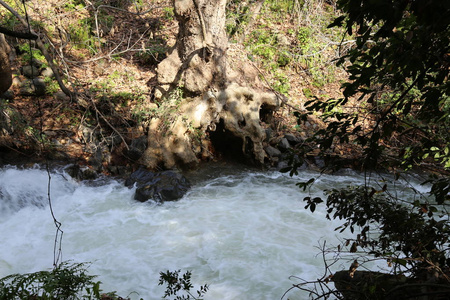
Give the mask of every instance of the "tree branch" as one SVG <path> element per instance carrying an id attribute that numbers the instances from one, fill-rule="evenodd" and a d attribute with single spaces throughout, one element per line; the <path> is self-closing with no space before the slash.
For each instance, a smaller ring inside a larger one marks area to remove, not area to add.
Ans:
<path id="1" fill-rule="evenodd" d="M 19 38 L 23 39 L 34 40 L 38 39 L 38 36 L 31 33 L 27 33 L 15 31 L 10 30 L 4 27 L 0 26 L 0 33 L 2 33 L 8 36 Z"/>
<path id="2" fill-rule="evenodd" d="M 46 59 L 49 66 L 52 70 L 59 85 L 62 91 L 67 95 L 72 98 L 74 93 L 68 89 L 63 82 L 58 70 L 57 66 L 53 63 L 53 59 L 45 47 L 39 35 L 30 28 L 30 34 L 37 36 L 36 43 L 37 48 L 40 50 Z M 29 27 L 29 23 L 16 11 L 6 3 L 2 0 L 0 0 L 0 4 L 12 13 L 24 26 Z"/>

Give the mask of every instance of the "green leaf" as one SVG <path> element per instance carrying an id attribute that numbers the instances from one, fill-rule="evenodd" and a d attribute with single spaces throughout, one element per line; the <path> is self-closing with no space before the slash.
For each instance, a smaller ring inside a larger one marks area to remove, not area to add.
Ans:
<path id="1" fill-rule="evenodd" d="M 327 26 L 327 28 L 338 27 L 342 27 L 342 22 L 345 18 L 345 16 L 341 16 L 337 18 L 331 23 L 331 24 Z"/>
<path id="2" fill-rule="evenodd" d="M 281 173 L 286 173 L 292 170 L 292 166 L 287 166 L 289 167 L 285 167 L 279 170 Z"/>
<path id="3" fill-rule="evenodd" d="M 407 263 L 407 260 L 403 259 L 400 259 L 397 258 L 393 259 L 393 261 L 394 262 L 403 266 L 406 267 Z"/>

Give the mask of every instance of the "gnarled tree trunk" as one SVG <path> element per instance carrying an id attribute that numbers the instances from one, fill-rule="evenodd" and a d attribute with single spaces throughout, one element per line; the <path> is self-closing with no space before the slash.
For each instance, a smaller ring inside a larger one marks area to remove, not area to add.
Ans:
<path id="1" fill-rule="evenodd" d="M 162 167 L 169 168 L 179 165 L 189 165 L 196 164 L 199 158 L 211 158 L 214 154 L 214 149 L 219 143 L 213 144 L 210 139 L 217 127 L 228 136 L 220 135 L 219 139 L 227 139 L 236 145 L 226 145 L 225 148 L 240 148 L 240 156 L 246 156 L 256 163 L 263 163 L 265 156 L 263 145 L 265 132 L 260 123 L 260 109 L 271 110 L 278 108 L 278 100 L 274 94 L 260 93 L 248 87 L 229 82 L 227 75 L 227 51 L 228 41 L 225 29 L 226 13 L 225 15 L 226 0 L 173 0 L 174 12 L 179 25 L 179 30 L 175 47 L 171 54 L 158 65 L 155 97 L 159 98 L 158 103 L 174 102 L 170 104 L 177 109 L 169 115 L 162 115 L 151 120 L 148 138 L 148 147 L 143 156 L 141 162 L 151 168 Z M 180 90 L 183 98 L 174 97 Z"/>
<path id="2" fill-rule="evenodd" d="M 228 42 L 225 30 L 225 10 L 226 0 L 216 0 L 212 1 L 200 0 L 182 0 L 180 1 L 173 1 L 175 15 L 179 25 L 176 47 L 169 57 L 158 65 L 158 81 L 162 84 L 168 84 L 181 86 L 192 95 L 198 95 L 203 93 L 213 87 L 218 87 L 222 88 L 225 86 L 226 62 L 226 51 Z"/>

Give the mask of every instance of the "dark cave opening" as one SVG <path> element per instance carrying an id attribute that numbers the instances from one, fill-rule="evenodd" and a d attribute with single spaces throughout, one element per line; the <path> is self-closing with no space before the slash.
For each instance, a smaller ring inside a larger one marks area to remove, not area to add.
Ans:
<path id="1" fill-rule="evenodd" d="M 243 153 L 243 141 L 241 138 L 237 137 L 230 131 L 226 129 L 224 123 L 223 119 L 220 119 L 219 123 L 216 124 L 216 131 L 209 131 L 210 140 L 217 158 L 240 163 L 253 164 L 252 152 L 248 148 L 249 144 L 253 144 L 247 141 L 246 150 L 247 153 Z"/>
<path id="2" fill-rule="evenodd" d="M 270 105 L 262 104 L 259 111 L 259 117 L 261 122 L 263 122 L 267 124 L 271 124 L 272 123 L 273 115 L 273 107 L 268 106 Z"/>

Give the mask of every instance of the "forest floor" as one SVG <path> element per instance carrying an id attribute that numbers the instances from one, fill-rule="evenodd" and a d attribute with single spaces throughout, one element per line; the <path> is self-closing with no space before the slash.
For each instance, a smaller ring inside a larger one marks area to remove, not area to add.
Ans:
<path id="1" fill-rule="evenodd" d="M 128 143 L 145 134 L 151 117 L 158 109 L 160 103 L 153 103 L 152 94 L 157 65 L 175 44 L 178 27 L 171 6 L 171 0 L 148 1 L 138 6 L 130 2 L 121 5 L 112 0 L 96 6 L 82 5 L 83 1 L 33 1 L 27 1 L 29 17 L 49 39 L 54 57 L 60 67 L 67 86 L 79 94 L 79 99 L 72 99 L 62 94 L 54 80 L 47 80 L 46 94 L 39 96 L 23 95 L 19 84 L 25 79 L 20 70 L 30 62 L 30 56 L 26 50 L 27 43 L 22 40 L 10 39 L 10 43 L 16 47 L 17 55 L 13 67 L 16 78 L 8 102 L 24 116 L 26 125 L 15 139 L 9 150 L 10 160 L 6 154 L 3 163 L 16 159 L 31 160 L 44 152 L 63 149 L 64 155 L 53 159 L 84 161 L 88 163 L 98 149 L 92 149 L 88 135 L 95 129 L 98 136 L 95 141 L 111 145 L 107 140 L 112 138 L 116 144 L 123 142 L 117 136 Z M 335 14 L 334 8 L 328 4 L 302 11 L 289 7 L 276 6 L 277 1 L 269 2 L 251 16 L 240 3 L 230 4 L 228 17 L 231 31 L 228 56 L 231 68 L 245 66 L 247 72 L 256 73 L 259 80 L 248 84 L 258 89 L 275 92 L 284 95 L 288 101 L 275 113 L 273 126 L 276 137 L 289 133 L 306 138 L 321 126 L 321 122 L 313 116 L 310 121 L 299 125 L 293 113 L 297 111 L 304 112 L 304 103 L 313 96 L 323 99 L 340 97 L 340 85 L 347 77 L 342 69 L 335 66 L 333 61 L 339 53 L 337 33 L 326 31 L 326 26 Z M 117 145 L 111 156 L 118 163 L 130 163 L 123 160 L 124 145 Z M 33 58 L 40 60 L 38 52 Z M 24 29 L 18 24 L 15 29 Z"/>

